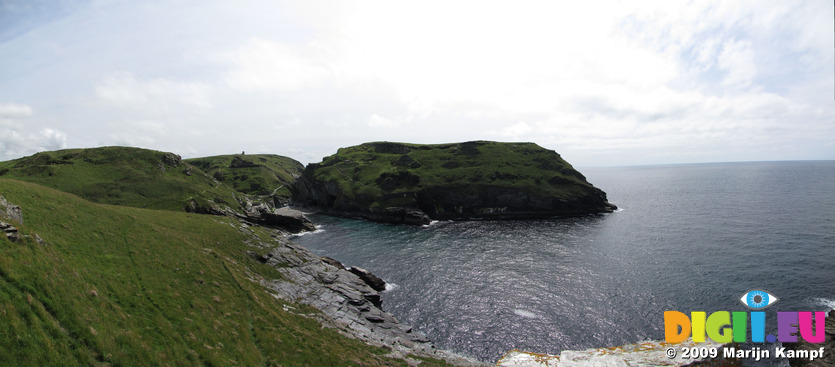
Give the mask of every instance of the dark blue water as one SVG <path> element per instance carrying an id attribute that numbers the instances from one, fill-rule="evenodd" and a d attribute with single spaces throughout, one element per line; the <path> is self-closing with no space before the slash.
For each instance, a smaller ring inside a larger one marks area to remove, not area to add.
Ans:
<path id="1" fill-rule="evenodd" d="M 608 193 L 609 200 L 623 209 L 617 213 L 579 218 L 524 221 L 442 222 L 423 227 L 381 224 L 322 216 L 313 216 L 323 231 L 294 239 L 314 252 L 368 269 L 397 286 L 383 295 L 383 308 L 429 336 L 437 346 L 488 361 L 495 361 L 506 351 L 516 348 L 555 355 L 563 350 L 622 345 L 648 339 L 664 339 L 663 311 L 667 310 L 690 311 L 748 311 L 738 300 L 747 290 L 764 289 L 781 299 L 768 310 L 769 333 L 776 329 L 776 311 L 822 311 L 835 307 L 835 161 L 704 164 L 582 170 L 591 182 Z"/>

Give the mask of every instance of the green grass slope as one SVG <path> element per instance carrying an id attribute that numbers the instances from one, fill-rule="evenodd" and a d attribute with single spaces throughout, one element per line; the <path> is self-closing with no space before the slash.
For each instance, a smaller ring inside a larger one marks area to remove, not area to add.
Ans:
<path id="1" fill-rule="evenodd" d="M 145 208 L 182 211 L 194 201 L 197 206 L 204 208 L 211 206 L 237 208 L 236 191 L 229 186 L 219 184 L 199 169 L 183 161 L 175 154 L 131 147 L 103 147 L 86 149 L 72 149 L 40 153 L 15 160 L 0 163 L 0 178 L 9 178 L 36 183 L 74 194 L 94 202 Z"/>
<path id="2" fill-rule="evenodd" d="M 250 195 L 273 195 L 283 200 L 288 200 L 291 194 L 290 188 L 297 177 L 301 175 L 304 167 L 300 162 L 284 156 L 264 154 L 254 155 L 226 155 L 188 159 L 184 161 L 199 168 L 219 181 L 229 184 L 237 191 Z"/>
<path id="3" fill-rule="evenodd" d="M 300 201 L 325 209 L 351 211 L 372 211 L 389 207 L 419 208 L 434 218 L 443 219 L 517 213 L 527 215 L 538 213 L 549 214 L 608 211 L 604 193 L 595 188 L 577 171 L 554 151 L 545 149 L 533 143 L 509 143 L 477 141 L 463 143 L 428 145 L 382 142 L 377 142 L 339 149 L 337 153 L 323 159 L 321 163 L 309 165 L 295 188 Z"/>
<path id="4" fill-rule="evenodd" d="M 262 277 L 273 280 L 280 275 L 275 269 L 246 256 L 247 242 L 278 243 L 267 229 L 255 227 L 255 234 L 245 234 L 233 226 L 236 222 L 230 218 L 93 203 L 71 194 L 31 183 L 0 178 L 0 195 L 22 208 L 24 223 L 14 223 L 27 238 L 14 242 L 0 235 L 0 365 L 146 365 L 163 366 L 170 365 L 259 366 L 404 365 L 403 361 L 381 357 L 388 351 L 371 347 L 322 327 L 317 321 L 284 310 L 284 304 L 250 279 Z M 316 311 L 300 305 L 292 305 L 297 312 L 311 313 Z"/>

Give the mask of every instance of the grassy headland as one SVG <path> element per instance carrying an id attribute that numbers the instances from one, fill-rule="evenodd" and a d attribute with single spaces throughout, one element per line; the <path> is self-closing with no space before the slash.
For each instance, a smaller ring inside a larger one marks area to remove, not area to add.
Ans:
<path id="1" fill-rule="evenodd" d="M 463 143 L 428 145 L 382 142 L 369 143 L 341 149 L 335 154 L 325 158 L 321 163 L 308 165 L 295 187 L 297 199 L 310 205 L 338 213 L 375 213 L 394 207 L 417 209 L 435 219 L 446 219 L 480 217 L 515 217 L 582 214 L 587 213 L 611 211 L 612 206 L 606 202 L 605 193 L 595 188 L 577 171 L 554 151 L 545 149 L 533 143 L 507 143 L 477 141 Z"/>

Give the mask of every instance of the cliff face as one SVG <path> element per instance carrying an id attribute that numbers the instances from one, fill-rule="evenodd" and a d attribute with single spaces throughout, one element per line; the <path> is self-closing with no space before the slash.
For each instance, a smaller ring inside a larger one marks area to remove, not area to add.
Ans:
<path id="1" fill-rule="evenodd" d="M 616 207 L 608 202 L 603 191 L 591 185 L 585 178 L 555 152 L 531 143 L 503 143 L 479 141 L 453 144 L 426 145 L 380 142 L 340 149 L 336 154 L 325 158 L 321 163 L 308 165 L 294 187 L 294 200 L 331 214 L 363 217 L 372 220 L 415 224 L 428 223 L 430 219 L 466 219 L 477 218 L 492 219 L 582 215 L 591 213 L 612 212 Z"/>

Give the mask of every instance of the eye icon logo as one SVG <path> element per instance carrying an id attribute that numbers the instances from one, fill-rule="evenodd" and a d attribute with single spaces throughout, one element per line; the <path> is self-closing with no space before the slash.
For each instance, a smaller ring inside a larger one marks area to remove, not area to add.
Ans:
<path id="1" fill-rule="evenodd" d="M 740 301 L 748 307 L 752 309 L 762 309 L 766 307 L 771 306 L 779 300 L 777 297 L 772 295 L 767 292 L 759 290 L 751 290 L 740 297 Z"/>

